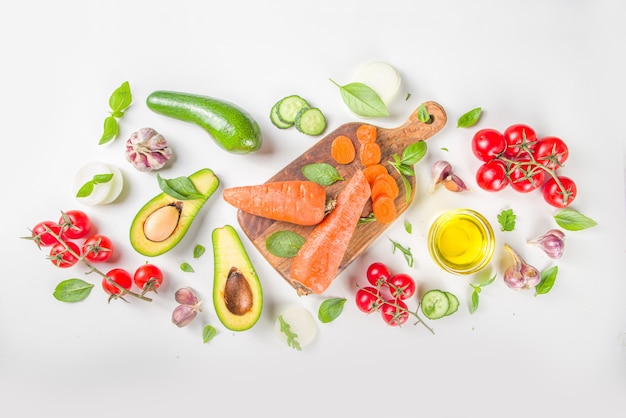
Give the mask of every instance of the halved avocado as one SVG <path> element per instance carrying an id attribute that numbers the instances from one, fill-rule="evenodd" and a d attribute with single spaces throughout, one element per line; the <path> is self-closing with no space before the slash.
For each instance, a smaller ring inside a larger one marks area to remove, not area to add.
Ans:
<path id="1" fill-rule="evenodd" d="M 211 169 L 206 168 L 199 170 L 188 177 L 202 195 L 201 198 L 186 200 L 177 199 L 163 192 L 150 200 L 139 210 L 132 222 L 130 229 L 130 240 L 134 249 L 141 254 L 147 256 L 155 256 L 160 255 L 170 250 L 181 241 L 201 208 L 219 186 L 219 181 Z"/>
<path id="2" fill-rule="evenodd" d="M 213 301 L 216 313 L 221 323 L 227 328 L 234 331 L 243 331 L 252 327 L 260 317 L 263 305 L 263 294 L 260 280 L 236 231 L 230 224 L 214 229 L 212 235 L 212 241 L 214 256 L 214 268 Z"/>

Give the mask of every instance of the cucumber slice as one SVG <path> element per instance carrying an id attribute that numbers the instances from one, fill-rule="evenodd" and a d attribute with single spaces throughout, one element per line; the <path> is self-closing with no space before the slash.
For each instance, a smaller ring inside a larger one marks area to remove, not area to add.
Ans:
<path id="1" fill-rule="evenodd" d="M 448 299 L 449 305 L 448 309 L 445 314 L 444 316 L 448 316 L 454 313 L 458 310 L 459 305 L 459 301 L 457 297 L 453 294 L 449 292 L 444 292 Z"/>
<path id="2" fill-rule="evenodd" d="M 272 108 L 270 114 L 270 119 L 274 126 L 278 127 L 280 129 L 286 129 L 294 125 L 294 123 L 291 123 L 283 122 L 278 115 L 278 109 L 280 101 L 279 100 Z"/>
<path id="3" fill-rule="evenodd" d="M 446 315 L 450 305 L 448 297 L 447 298 L 446 293 L 440 290 L 430 290 L 423 295 L 421 301 L 421 309 L 423 313 L 427 318 L 432 319 L 437 319 L 441 318 Z"/>
<path id="4" fill-rule="evenodd" d="M 326 118 L 319 108 L 311 107 L 306 107 L 299 110 L 295 120 L 295 125 L 297 130 L 307 135 L 313 136 L 320 135 L 326 128 Z"/>
<path id="5" fill-rule="evenodd" d="M 301 97 L 297 95 L 290 95 L 292 96 L 287 96 L 280 100 L 277 105 L 277 118 L 284 123 L 290 124 L 294 124 L 298 113 L 300 109 L 310 106 L 307 101 Z"/>

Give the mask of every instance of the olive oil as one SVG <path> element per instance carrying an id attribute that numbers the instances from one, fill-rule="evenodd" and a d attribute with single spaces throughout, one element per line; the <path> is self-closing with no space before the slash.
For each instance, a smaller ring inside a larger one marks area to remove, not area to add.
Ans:
<path id="1" fill-rule="evenodd" d="M 456 274 L 468 274 L 476 272 L 485 267 L 491 260 L 495 246 L 495 240 L 493 231 L 488 221 L 479 213 L 469 209 L 456 209 L 445 212 L 434 221 L 429 232 L 429 250 L 434 261 L 446 271 Z"/>

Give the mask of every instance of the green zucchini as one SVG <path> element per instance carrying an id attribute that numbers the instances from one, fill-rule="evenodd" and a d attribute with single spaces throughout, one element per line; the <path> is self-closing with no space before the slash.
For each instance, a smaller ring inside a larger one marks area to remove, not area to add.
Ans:
<path id="1" fill-rule="evenodd" d="M 259 150 L 262 144 L 262 135 L 260 127 L 250 114 L 236 105 L 227 101 L 195 94 L 169 91 L 155 91 L 148 96 L 146 100 L 147 107 L 156 113 L 179 120 L 193 123 L 199 126 L 209 133 L 218 146 L 233 154 L 246 154 Z"/>

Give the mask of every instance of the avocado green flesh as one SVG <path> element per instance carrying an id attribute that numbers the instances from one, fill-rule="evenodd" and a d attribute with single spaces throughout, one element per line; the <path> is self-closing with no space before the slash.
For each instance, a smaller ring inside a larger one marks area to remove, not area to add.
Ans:
<path id="1" fill-rule="evenodd" d="M 131 224 L 130 231 L 130 242 L 134 249 L 139 253 L 146 256 L 158 256 L 170 250 L 180 242 L 188 230 L 196 216 L 205 203 L 214 192 L 219 185 L 219 181 L 212 170 L 205 168 L 195 173 L 188 177 L 193 183 L 198 191 L 203 195 L 201 198 L 188 200 L 179 200 L 165 193 L 161 193 L 150 200 L 138 211 Z M 156 242 L 147 238 L 144 231 L 144 225 L 149 216 L 154 212 L 166 206 L 175 204 L 181 208 L 179 218 L 175 228 L 171 234 L 164 240 Z"/>
<path id="2" fill-rule="evenodd" d="M 258 123 L 244 110 L 232 103 L 205 96 L 168 91 L 155 91 L 149 95 L 146 101 L 148 108 L 157 113 L 179 120 L 193 123 L 203 128 L 222 149 L 234 154 L 244 154 L 256 151 L 262 146 L 262 134 Z"/>
<path id="3" fill-rule="evenodd" d="M 212 235 L 214 258 L 213 304 L 219 320 L 227 328 L 234 331 L 244 331 L 254 326 L 260 317 L 263 305 L 263 294 L 260 280 L 236 231 L 230 224 L 214 229 Z M 233 278 L 232 271 L 236 271 L 239 280 L 244 280 L 248 283 L 244 287 L 246 291 L 246 300 L 252 300 L 244 313 L 235 313 L 237 309 L 229 308 L 228 297 L 226 293 L 229 277 Z"/>

